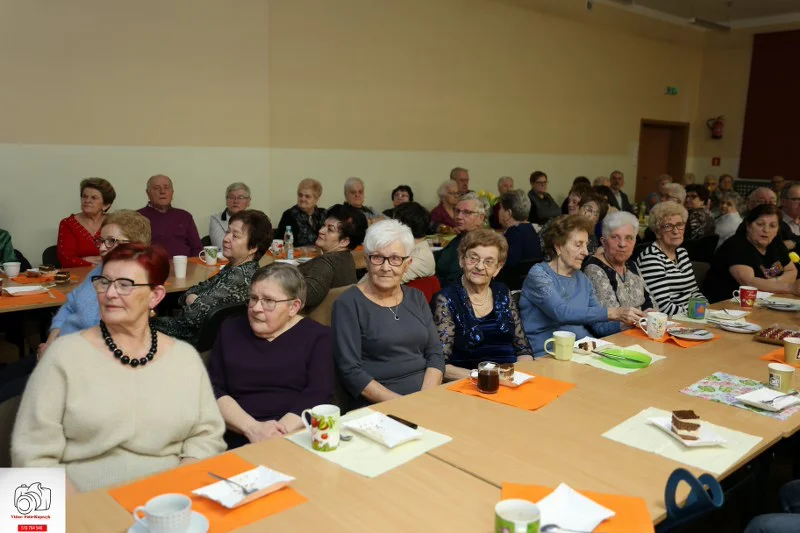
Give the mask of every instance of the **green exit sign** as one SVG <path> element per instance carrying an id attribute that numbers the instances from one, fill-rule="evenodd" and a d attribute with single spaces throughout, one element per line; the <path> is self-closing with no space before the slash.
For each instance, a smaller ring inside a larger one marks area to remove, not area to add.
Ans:
<path id="1" fill-rule="evenodd" d="M 673 86 L 667 86 L 665 90 L 665 95 L 675 96 L 678 95 L 678 88 Z"/>

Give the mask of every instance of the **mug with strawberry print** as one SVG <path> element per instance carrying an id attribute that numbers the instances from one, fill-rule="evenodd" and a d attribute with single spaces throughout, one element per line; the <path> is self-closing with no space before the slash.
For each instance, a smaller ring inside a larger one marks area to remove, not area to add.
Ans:
<path id="1" fill-rule="evenodd" d="M 338 406 L 329 404 L 322 404 L 310 409 L 304 410 L 301 414 L 301 418 L 305 426 L 309 429 L 312 440 L 312 448 L 317 451 L 325 452 L 334 450 L 338 448 L 340 437 L 340 410 Z M 306 419 L 308 413 L 310 421 Z"/>

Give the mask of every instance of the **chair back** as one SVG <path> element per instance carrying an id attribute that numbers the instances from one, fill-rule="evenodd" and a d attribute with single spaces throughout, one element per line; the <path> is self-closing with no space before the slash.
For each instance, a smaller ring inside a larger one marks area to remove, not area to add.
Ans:
<path id="1" fill-rule="evenodd" d="M 304 315 L 321 324 L 330 327 L 332 322 L 332 307 L 337 298 L 354 285 L 346 285 L 340 287 L 334 288 L 330 290 L 325 298 L 319 305 L 312 309 L 307 309 L 303 311 Z"/>
<path id="2" fill-rule="evenodd" d="M 207 235 L 201 238 L 201 243 L 204 247 L 206 246 L 210 246 L 212 245 L 211 240 L 209 235 Z"/>
<path id="3" fill-rule="evenodd" d="M 700 239 L 684 241 L 683 246 L 686 250 L 691 261 L 711 263 L 715 251 L 719 240 L 719 235 L 715 234 Z"/>
<path id="4" fill-rule="evenodd" d="M 23 272 L 27 270 L 32 268 L 31 264 L 19 250 L 13 249 L 17 259 L 17 261 L 21 263 L 20 267 L 20 271 Z"/>
<path id="5" fill-rule="evenodd" d="M 211 349 L 215 342 L 223 321 L 229 318 L 245 315 L 247 312 L 247 303 L 238 302 L 224 305 L 214 308 L 209 312 L 201 329 L 200 337 L 195 347 L 201 353 Z"/>
<path id="6" fill-rule="evenodd" d="M 511 291 L 520 290 L 531 268 L 536 264 L 543 261 L 542 257 L 523 260 L 516 264 L 510 267 L 504 267 L 498 275 L 496 279 L 506 285 Z"/>
<path id="7" fill-rule="evenodd" d="M 0 403 L 0 467 L 11 467 L 11 457 L 10 453 L 11 447 L 11 437 L 17 413 L 21 400 L 21 396 L 15 396 Z"/>
<path id="8" fill-rule="evenodd" d="M 441 285 L 437 276 L 433 275 L 428 277 L 418 278 L 410 281 L 405 284 L 406 286 L 420 290 L 425 296 L 427 302 L 430 303 L 432 299 L 441 289 Z"/>
<path id="9" fill-rule="evenodd" d="M 57 253 L 57 246 L 53 245 L 54 246 L 47 247 L 42 253 L 42 264 L 52 265 L 57 268 L 61 268 Z"/>

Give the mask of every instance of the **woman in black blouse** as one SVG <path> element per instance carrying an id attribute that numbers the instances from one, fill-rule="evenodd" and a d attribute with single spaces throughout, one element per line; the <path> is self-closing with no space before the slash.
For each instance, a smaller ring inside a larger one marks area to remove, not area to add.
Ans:
<path id="1" fill-rule="evenodd" d="M 291 227 L 294 240 L 294 247 L 314 245 L 319 231 L 324 224 L 326 210 L 316 206 L 322 194 L 322 187 L 319 181 L 311 178 L 305 178 L 299 183 L 297 191 L 297 204 L 284 212 L 276 229 L 276 235 L 282 239 L 287 226 Z"/>

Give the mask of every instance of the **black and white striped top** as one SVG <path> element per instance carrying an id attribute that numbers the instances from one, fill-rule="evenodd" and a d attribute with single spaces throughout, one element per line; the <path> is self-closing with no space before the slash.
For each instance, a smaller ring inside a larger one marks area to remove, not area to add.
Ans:
<path id="1" fill-rule="evenodd" d="M 642 252 L 636 262 L 640 273 L 650 294 L 656 302 L 660 311 L 670 316 L 687 311 L 688 301 L 692 296 L 702 296 L 697 284 L 691 262 L 685 249 L 681 247 L 677 248 L 677 262 L 672 262 L 654 242 Z"/>

